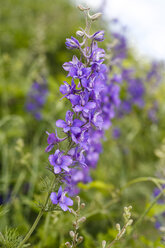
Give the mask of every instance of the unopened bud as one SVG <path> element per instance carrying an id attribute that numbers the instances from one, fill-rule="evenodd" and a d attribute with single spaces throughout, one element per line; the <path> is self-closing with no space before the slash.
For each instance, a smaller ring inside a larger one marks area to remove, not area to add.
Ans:
<path id="1" fill-rule="evenodd" d="M 104 239 L 102 242 L 102 248 L 105 248 L 106 246 L 106 241 Z"/>
<path id="2" fill-rule="evenodd" d="M 81 236 L 80 236 L 77 241 L 79 245 L 83 240 L 83 237 Z"/>
<path id="3" fill-rule="evenodd" d="M 76 196 L 76 199 L 78 203 L 78 209 L 80 209 L 80 197 L 78 196 Z"/>
<path id="4" fill-rule="evenodd" d="M 98 31 L 91 36 L 90 38 L 91 38 L 97 41 L 103 41 L 104 39 L 104 31 L 102 30 L 100 31 Z"/>
<path id="5" fill-rule="evenodd" d="M 85 203 L 81 203 L 81 208 L 84 209 L 85 207 Z"/>
<path id="6" fill-rule="evenodd" d="M 101 17 L 102 13 L 97 13 L 91 16 L 88 17 L 93 21 L 94 21 Z"/>
<path id="7" fill-rule="evenodd" d="M 82 37 L 84 36 L 84 32 L 79 30 L 76 32 L 76 34 L 77 36 Z"/>
<path id="8" fill-rule="evenodd" d="M 89 6 L 88 8 L 87 6 L 86 8 L 81 5 L 79 5 L 77 6 L 80 11 L 90 10 Z"/>
<path id="9" fill-rule="evenodd" d="M 127 212 L 128 210 L 128 208 L 126 207 L 124 207 L 124 212 Z"/>
<path id="10" fill-rule="evenodd" d="M 84 216 L 77 221 L 80 223 L 82 223 L 86 221 L 86 217 Z"/>
<path id="11" fill-rule="evenodd" d="M 67 248 L 71 248 L 71 244 L 68 242 L 66 242 L 65 245 Z"/>
<path id="12" fill-rule="evenodd" d="M 129 220 L 127 225 L 130 226 L 128 225 L 132 225 L 133 221 L 133 219 L 131 219 Z"/>
<path id="13" fill-rule="evenodd" d="M 74 239 L 75 233 L 73 231 L 70 231 L 69 233 L 72 239 L 73 237 Z"/>
<path id="14" fill-rule="evenodd" d="M 120 224 L 117 223 L 116 225 L 116 229 L 120 232 L 121 229 Z"/>
<path id="15" fill-rule="evenodd" d="M 80 201 L 80 197 L 78 196 L 76 196 L 76 199 L 79 203 Z"/>
<path id="16" fill-rule="evenodd" d="M 76 227 L 77 224 L 75 223 L 77 222 L 73 222 L 73 227 Z"/>

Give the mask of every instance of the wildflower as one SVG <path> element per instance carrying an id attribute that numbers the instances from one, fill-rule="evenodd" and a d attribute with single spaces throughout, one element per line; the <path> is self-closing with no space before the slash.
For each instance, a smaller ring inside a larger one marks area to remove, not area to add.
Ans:
<path id="1" fill-rule="evenodd" d="M 76 49 L 80 48 L 80 44 L 78 40 L 76 38 L 72 37 L 70 38 L 72 39 L 66 39 L 66 43 L 65 43 L 67 48 L 70 49 L 71 49 L 78 48 Z"/>
<path id="2" fill-rule="evenodd" d="M 76 93 L 76 84 L 75 84 L 73 79 L 72 78 L 71 86 L 65 81 L 64 80 L 64 85 L 61 85 L 60 88 L 60 92 L 66 96 L 70 96 L 68 95 Z"/>
<path id="3" fill-rule="evenodd" d="M 66 122 L 63 120 L 57 120 L 56 122 L 56 126 L 62 128 L 63 128 L 64 132 L 68 132 L 70 131 L 72 133 L 77 134 L 81 132 L 81 128 L 80 128 L 84 123 L 84 122 L 78 119 L 74 119 L 73 121 L 73 117 L 74 113 L 70 111 L 67 111 L 66 116 Z"/>
<path id="4" fill-rule="evenodd" d="M 65 171 L 69 172 L 69 170 L 68 166 L 72 165 L 73 160 L 72 159 L 70 156 L 65 155 L 64 156 L 62 151 L 61 153 L 59 149 L 57 149 L 54 154 L 49 156 L 49 161 L 52 166 L 54 166 L 54 172 L 55 174 L 59 174 L 62 170 L 63 169 Z"/>
<path id="5" fill-rule="evenodd" d="M 46 132 L 48 135 L 47 141 L 49 145 L 47 146 L 45 150 L 46 152 L 50 152 L 53 148 L 55 145 L 56 144 L 61 142 L 65 140 L 67 138 L 60 139 L 57 135 L 57 130 L 55 130 L 55 133 L 52 133 Z"/>
<path id="6" fill-rule="evenodd" d="M 69 210 L 68 206 L 72 206 L 73 205 L 73 201 L 69 198 L 65 196 L 66 194 L 67 193 L 62 191 L 62 187 L 60 185 L 60 187 L 57 194 L 54 192 L 51 193 L 50 198 L 53 204 L 57 205 L 58 203 L 59 205 L 63 211 L 65 211 Z"/>
<path id="7" fill-rule="evenodd" d="M 91 38 L 97 41 L 103 41 L 104 39 L 104 31 L 102 30 L 100 31 L 98 31 L 91 36 Z"/>

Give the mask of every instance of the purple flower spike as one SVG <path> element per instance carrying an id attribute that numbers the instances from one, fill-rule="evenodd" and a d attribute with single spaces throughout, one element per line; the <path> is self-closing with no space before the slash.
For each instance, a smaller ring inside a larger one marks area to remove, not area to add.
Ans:
<path id="1" fill-rule="evenodd" d="M 49 145 L 46 147 L 45 152 L 49 152 L 53 149 L 54 145 L 61 142 L 65 140 L 67 138 L 60 139 L 57 135 L 57 130 L 55 130 L 55 133 L 52 133 L 46 132 L 48 135 L 47 141 Z"/>
<path id="2" fill-rule="evenodd" d="M 52 166 L 54 166 L 54 172 L 55 174 L 59 174 L 62 170 L 62 169 L 67 172 L 69 172 L 70 168 L 69 170 L 68 166 L 72 165 L 73 160 L 72 159 L 70 156 L 64 155 L 63 154 L 59 149 L 57 149 L 54 154 L 49 156 L 49 161 Z"/>
<path id="3" fill-rule="evenodd" d="M 80 44 L 78 40 L 76 38 L 72 37 L 71 38 L 70 40 L 69 38 L 65 40 L 67 41 L 65 43 L 67 48 L 70 49 L 77 49 L 75 48 L 79 49 L 80 48 Z"/>
<path id="4" fill-rule="evenodd" d="M 81 127 L 84 123 L 84 122 L 78 119 L 74 119 L 73 121 L 73 117 L 74 113 L 70 111 L 67 111 L 66 116 L 66 122 L 63 120 L 57 120 L 56 125 L 56 126 L 64 129 L 62 130 L 66 133 L 70 131 L 71 133 L 76 134 L 80 133 L 81 131 Z"/>
<path id="5" fill-rule="evenodd" d="M 64 211 L 71 210 L 67 207 L 69 206 L 72 206 L 73 205 L 73 201 L 69 198 L 65 196 L 66 194 L 67 193 L 62 191 L 62 187 L 60 185 L 60 187 L 57 194 L 54 192 L 51 193 L 50 198 L 53 204 L 57 205 L 58 204 L 59 204 L 62 210 Z"/>
<path id="6" fill-rule="evenodd" d="M 100 31 L 98 31 L 94 34 L 93 34 L 91 38 L 97 41 L 101 41 L 100 42 L 104 40 L 104 31 L 102 30 Z"/>

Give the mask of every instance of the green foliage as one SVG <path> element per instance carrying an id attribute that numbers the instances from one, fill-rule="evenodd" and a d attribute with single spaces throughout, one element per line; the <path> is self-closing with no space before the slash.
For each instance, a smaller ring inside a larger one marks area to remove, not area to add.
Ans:
<path id="1" fill-rule="evenodd" d="M 59 85 L 65 80 L 66 75 L 62 68 L 62 64 L 72 58 L 72 52 L 65 50 L 65 39 L 76 33 L 76 27 L 84 26 L 81 16 L 73 4 L 67 0 L 27 0 L 4 0 L 0 8 L 0 29 L 1 33 L 0 40 L 0 157 L 0 201 L 3 197 L 3 203 L 0 207 L 0 246 L 8 248 L 17 247 L 32 225 L 44 202 L 51 183 L 51 172 L 45 168 L 49 167 L 45 150 L 47 136 L 44 131 L 54 132 L 54 124 L 57 119 L 64 117 L 66 111 L 69 107 L 64 100 L 60 101 Z M 164 166 L 164 144 L 163 140 L 165 136 L 165 105 L 164 100 L 165 86 L 162 82 L 151 94 L 151 85 L 146 85 L 146 105 L 142 111 L 136 108 L 130 114 L 121 119 L 113 120 L 113 126 L 119 127 L 122 132 L 121 137 L 115 141 L 112 137 L 112 128 L 106 132 L 107 138 L 103 143 L 103 149 L 97 169 L 92 172 L 93 181 L 87 185 L 79 184 L 81 200 L 87 204 L 83 215 L 88 219 L 80 229 L 80 234 L 84 237 L 84 241 L 79 247 L 89 248 L 100 247 L 103 240 L 113 240 L 117 234 L 115 227 L 116 223 L 121 223 L 122 210 L 124 206 L 133 205 L 132 217 L 135 224 L 149 206 L 153 200 L 152 194 L 154 187 L 162 185 L 164 181 L 158 180 L 155 175 L 157 168 Z M 34 248 L 63 247 L 69 238 L 69 232 L 72 228 L 72 217 L 69 212 L 65 213 L 58 211 L 51 212 L 49 203 L 36 230 L 27 243 L 30 242 Z M 120 243 L 116 243 L 113 248 L 142 248 L 163 247 L 162 235 L 154 228 L 155 216 L 165 210 L 164 205 L 160 206 L 155 203 L 132 234 L 130 228 L 127 235 L 121 239 Z M 24 106 L 29 88 L 33 80 L 39 77 L 42 72 L 47 77 L 49 85 L 49 95 L 43 111 L 43 120 L 38 122 L 26 112 Z M 142 60 L 138 61 L 134 55 L 134 51 L 130 50 L 128 59 L 123 63 L 127 68 L 133 66 L 137 68 L 137 75 L 144 75 L 148 68 L 148 63 Z M 155 99 L 159 104 L 158 114 L 158 123 L 153 123 L 148 119 L 147 112 Z M 102 22 L 94 24 L 94 31 L 97 25 L 107 28 L 107 23 Z M 126 81 L 124 82 L 121 94 L 124 98 Z M 107 40 L 110 40 L 110 35 L 107 31 Z M 63 137 L 62 131 L 58 136 Z M 11 228 L 7 230 L 6 225 Z M 28 244 L 23 247 L 31 246 Z"/>

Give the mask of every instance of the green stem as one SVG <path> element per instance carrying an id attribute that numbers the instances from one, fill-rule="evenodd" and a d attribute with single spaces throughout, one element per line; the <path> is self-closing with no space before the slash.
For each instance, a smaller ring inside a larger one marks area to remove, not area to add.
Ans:
<path id="1" fill-rule="evenodd" d="M 161 191 L 157 197 L 155 197 L 155 198 L 151 203 L 147 209 L 145 209 L 145 210 L 136 222 L 133 227 L 127 238 L 129 240 L 136 228 L 143 220 L 144 218 L 152 208 L 157 202 L 160 197 L 165 193 L 165 189 Z"/>
<path id="2" fill-rule="evenodd" d="M 136 183 L 148 181 L 150 181 L 157 185 L 158 187 L 158 184 L 164 184 L 165 182 L 165 180 L 163 179 L 161 179 L 153 177 L 138 177 L 140 178 L 136 178 L 132 180 L 122 187 L 121 190 L 123 190 L 128 187 Z"/>
<path id="3" fill-rule="evenodd" d="M 35 229 L 39 222 L 44 212 L 45 211 L 41 210 L 38 215 L 35 221 L 27 234 L 23 240 L 18 247 L 19 248 L 20 248 L 24 245 L 22 244 L 25 244 L 27 240 L 28 240 Z"/>
<path id="4" fill-rule="evenodd" d="M 52 183 L 49 191 L 44 205 L 40 211 L 38 215 L 30 229 L 23 240 L 22 241 L 17 248 L 22 248 L 22 247 L 27 241 L 30 237 L 37 226 L 43 214 L 44 214 L 45 208 L 49 200 L 51 191 L 53 186 L 55 182 L 56 177 L 55 177 Z"/>

